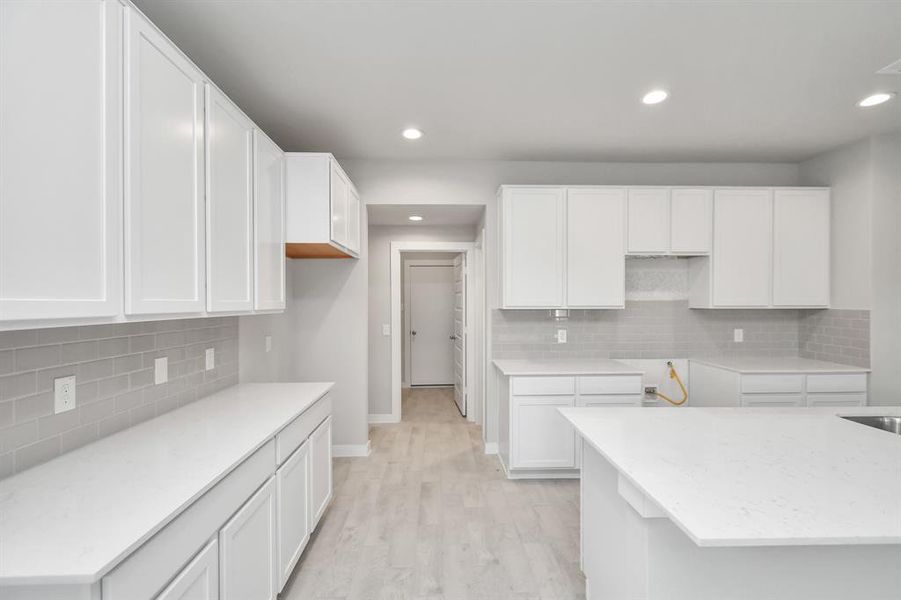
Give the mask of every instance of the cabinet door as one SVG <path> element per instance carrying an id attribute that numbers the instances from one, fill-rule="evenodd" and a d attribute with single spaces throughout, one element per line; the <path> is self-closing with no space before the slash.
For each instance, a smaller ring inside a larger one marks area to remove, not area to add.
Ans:
<path id="1" fill-rule="evenodd" d="M 355 253 L 359 253 L 361 245 L 361 201 L 359 195 L 353 187 L 349 187 L 347 199 L 347 248 Z"/>
<path id="2" fill-rule="evenodd" d="M 349 185 L 347 180 L 336 162 L 332 160 L 330 164 L 330 217 L 331 237 L 332 241 L 344 247 L 348 247 L 348 226 L 347 222 Z"/>
<path id="3" fill-rule="evenodd" d="M 564 307 L 564 271 L 566 202 L 563 188 L 513 188 L 504 191 L 502 212 L 503 242 L 503 302 L 505 307 L 514 308 L 545 307 Z"/>
<path id="4" fill-rule="evenodd" d="M 157 597 L 156 600 L 218 600 L 219 596 L 218 549 L 218 540 L 214 539 L 195 557 Z"/>
<path id="5" fill-rule="evenodd" d="M 520 397 L 512 398 L 511 445 L 511 468 L 574 468 L 576 464 L 575 459 L 575 432 L 571 424 L 558 412 L 558 407 L 573 407 L 576 399 L 571 396 L 536 396 Z"/>
<path id="6" fill-rule="evenodd" d="M 715 306 L 769 306 L 771 295 L 772 197 L 772 191 L 764 189 L 729 189 L 715 191 L 713 267 L 713 302 Z"/>
<path id="7" fill-rule="evenodd" d="M 641 395 L 580 395 L 579 402 L 579 406 L 590 407 L 641 407 L 643 398 Z"/>
<path id="8" fill-rule="evenodd" d="M 566 305 L 575 308 L 620 308 L 624 307 L 625 265 L 624 246 L 625 210 L 625 192 L 619 189 L 580 189 L 567 190 Z"/>
<path id="9" fill-rule="evenodd" d="M 204 291 L 204 204 L 203 75 L 136 10 L 128 10 L 126 45 L 126 192 L 125 206 L 126 312 L 132 314 L 203 312 L 206 302 Z"/>
<path id="10" fill-rule="evenodd" d="M 121 312 L 121 165 L 122 153 L 121 102 L 122 6 L 116 2 L 84 0 L 47 2 L 0 2 L 0 187 L 0 320 L 40 319 L 113 316 Z"/>
<path id="11" fill-rule="evenodd" d="M 207 289 L 207 308 L 208 312 L 229 311 L 249 311 L 253 309 L 253 182 L 252 178 L 253 160 L 253 125 L 230 100 L 209 83 L 206 87 L 206 191 Z"/>
<path id="12" fill-rule="evenodd" d="M 668 252 L 670 247 L 670 212 L 669 190 L 664 188 L 637 188 L 628 190 L 628 252 L 640 254 L 660 254 Z"/>
<path id="13" fill-rule="evenodd" d="M 778 306 L 801 307 L 825 307 L 829 305 L 830 289 L 830 198 L 829 190 L 817 189 L 805 190 L 797 189 L 775 190 L 773 204 L 773 305 Z"/>
<path id="14" fill-rule="evenodd" d="M 274 600 L 276 596 L 276 527 L 275 484 L 273 476 L 243 506 L 219 532 L 220 559 L 220 600 Z"/>
<path id="15" fill-rule="evenodd" d="M 327 417 L 310 436 L 311 492 L 310 498 L 311 512 L 312 517 L 310 527 L 314 531 L 318 523 L 329 503 L 332 495 L 332 461 L 331 438 L 331 417 Z"/>
<path id="16" fill-rule="evenodd" d="M 713 191 L 708 189 L 672 189 L 671 194 L 670 207 L 670 248 L 673 253 L 687 255 L 707 254 L 711 251 L 712 235 Z"/>
<path id="17" fill-rule="evenodd" d="M 258 310 L 276 310 L 285 308 L 285 163 L 284 152 L 259 130 L 255 128 L 254 143 L 254 213 L 255 279 L 254 308 Z"/>
<path id="18" fill-rule="evenodd" d="M 281 591 L 291 574 L 309 540 L 311 530 L 310 491 L 310 445 L 308 441 L 297 449 L 276 472 L 278 566 L 278 590 Z"/>

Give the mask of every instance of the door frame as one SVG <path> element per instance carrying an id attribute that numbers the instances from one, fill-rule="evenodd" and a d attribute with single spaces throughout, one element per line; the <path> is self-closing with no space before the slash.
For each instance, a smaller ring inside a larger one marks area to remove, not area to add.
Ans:
<path id="1" fill-rule="evenodd" d="M 484 310 L 484 302 L 477 301 L 476 289 L 482 290 L 484 286 L 472 279 L 474 259 L 482 259 L 481 252 L 477 258 L 477 246 L 475 242 L 463 242 L 391 241 L 390 246 L 390 327 L 391 349 L 391 386 L 392 412 L 379 419 L 380 422 L 400 422 L 402 415 L 401 403 L 402 391 L 402 357 L 401 346 L 403 335 L 401 304 L 403 290 L 401 285 L 402 253 L 407 252 L 427 253 L 432 252 L 441 253 L 456 252 L 465 254 L 466 260 L 465 275 L 473 285 L 468 286 L 467 295 L 468 321 L 474 323 L 473 317 Z M 477 367 L 473 359 L 473 353 L 469 349 L 482 342 L 486 333 L 470 325 L 466 332 L 469 336 L 467 347 L 466 367 L 469 374 Z M 467 408 L 484 406 L 484 390 L 475 386 L 467 386 Z M 478 410 L 467 410 L 468 420 L 479 422 L 476 418 L 477 414 L 481 415 L 482 411 Z M 484 381 L 484 378 L 473 379 L 469 381 Z"/>
<path id="2" fill-rule="evenodd" d="M 453 268 L 453 259 L 438 258 L 432 259 L 411 259 L 404 261 L 402 252 L 402 261 L 403 275 L 402 280 L 404 284 L 402 306 L 403 327 L 402 334 L 402 385 L 412 386 L 412 338 L 410 334 L 411 328 L 411 310 L 412 288 L 410 284 L 411 267 L 436 266 Z M 409 380 L 404 382 L 403 372 L 406 372 Z M 403 348 L 404 342 L 408 350 L 404 355 Z"/>

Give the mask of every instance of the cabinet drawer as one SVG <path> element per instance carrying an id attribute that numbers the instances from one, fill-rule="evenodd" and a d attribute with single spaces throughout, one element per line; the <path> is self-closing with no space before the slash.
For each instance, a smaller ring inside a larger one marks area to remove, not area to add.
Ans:
<path id="1" fill-rule="evenodd" d="M 867 399 L 867 393 L 820 393 L 810 394 L 807 395 L 807 406 L 816 407 L 842 407 L 865 406 Z"/>
<path id="2" fill-rule="evenodd" d="M 764 375 L 743 375 L 741 378 L 741 391 L 744 393 L 798 393 L 802 392 L 804 385 L 804 376 L 800 374 L 768 374 Z"/>
<path id="3" fill-rule="evenodd" d="M 631 375 L 627 376 L 591 376 L 579 378 L 579 393 L 584 395 L 599 394 L 640 394 L 642 391 L 642 377 L 638 375 Z"/>
<path id="4" fill-rule="evenodd" d="M 812 374 L 807 376 L 807 389 L 808 393 L 826 392 L 866 392 L 867 388 L 867 375 L 864 373 L 847 373 L 843 374 Z"/>
<path id="5" fill-rule="evenodd" d="M 797 407 L 802 406 L 803 396 L 800 394 L 753 394 L 749 395 L 742 395 L 741 405 L 744 407 Z"/>
<path id="6" fill-rule="evenodd" d="M 151 598 L 161 590 L 236 511 L 275 471 L 275 453 L 274 442 L 269 441 L 237 467 L 216 485 L 126 559 L 102 580 L 102 600 L 132 600 L 136 598 Z"/>
<path id="7" fill-rule="evenodd" d="M 631 395 L 621 394 L 583 395 L 579 396 L 579 405 L 586 407 L 642 407 L 642 395 L 638 394 Z"/>
<path id="8" fill-rule="evenodd" d="M 290 456 L 331 413 L 331 397 L 327 394 L 316 402 L 282 429 L 276 436 L 276 462 L 280 465 Z"/>
<path id="9" fill-rule="evenodd" d="M 512 380 L 512 391 L 513 395 L 525 396 L 534 395 L 573 395 L 575 392 L 575 379 L 572 377 L 514 377 Z"/>

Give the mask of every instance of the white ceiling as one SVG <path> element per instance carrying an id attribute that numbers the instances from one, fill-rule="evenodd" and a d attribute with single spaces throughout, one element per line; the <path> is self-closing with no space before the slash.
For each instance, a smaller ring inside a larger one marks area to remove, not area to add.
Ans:
<path id="1" fill-rule="evenodd" d="M 369 225 L 374 226 L 402 225 L 423 227 L 428 226 L 460 226 L 473 227 L 478 224 L 484 211 L 484 205 L 440 205 L 436 204 L 426 205 L 404 204 L 367 204 Z M 423 217 L 423 221 L 415 222 L 409 220 L 409 215 L 418 215 Z"/>
<path id="2" fill-rule="evenodd" d="M 901 90 L 901 75 L 876 75 L 876 71 L 901 58 L 901 1 L 840 0 L 824 1 L 527 1 L 446 1 L 136 0 L 137 4 L 286 150 L 330 151 L 343 158 L 463 158 L 523 160 L 799 160 L 870 134 L 901 126 L 901 99 L 867 111 L 854 107 L 857 100 L 879 89 Z M 671 91 L 671 100 L 654 108 L 640 105 L 641 94 L 658 85 Z M 403 141 L 399 131 L 410 124 L 423 128 L 425 137 L 417 142 Z"/>

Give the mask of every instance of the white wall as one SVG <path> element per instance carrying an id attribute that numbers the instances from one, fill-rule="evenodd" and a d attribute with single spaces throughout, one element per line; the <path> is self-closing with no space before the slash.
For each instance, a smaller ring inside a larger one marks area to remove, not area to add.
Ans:
<path id="1" fill-rule="evenodd" d="M 901 363 L 901 236 L 898 231 L 901 226 L 901 132 L 895 134 L 875 137 L 872 141 L 873 162 L 872 229 L 872 270 L 873 276 L 871 322 L 871 361 L 870 396 L 874 404 L 899 404 L 899 367 Z"/>
<path id="2" fill-rule="evenodd" d="M 593 163 L 506 161 L 413 161 L 353 160 L 346 159 L 341 162 L 358 188 L 366 204 L 484 204 L 487 208 L 485 223 L 485 255 L 487 295 L 489 308 L 497 305 L 496 225 L 495 196 L 500 184 L 599 184 L 748 185 L 797 185 L 799 181 L 798 165 L 783 163 Z M 380 378 L 390 381 L 389 373 L 390 351 L 373 350 L 370 355 L 373 378 L 371 382 L 372 409 L 387 412 L 390 405 L 390 390 Z M 489 444 L 497 439 L 496 406 L 493 371 L 490 365 L 487 369 L 488 388 L 484 437 Z M 380 336 L 381 317 L 372 316 L 370 329 L 378 327 L 376 334 Z M 491 360 L 491 342 L 489 338 L 486 350 L 486 362 Z M 491 332 L 490 310 L 485 319 L 485 330 Z M 369 309 L 377 315 L 385 314 L 378 305 Z M 388 337 L 383 340 L 387 350 Z M 381 288 L 380 282 L 370 282 Z"/>
<path id="3" fill-rule="evenodd" d="M 475 233 L 473 227 L 449 227 L 375 226 L 369 229 L 368 253 L 369 259 L 369 297 L 368 301 L 369 327 L 368 333 L 369 339 L 369 413 L 375 415 L 387 415 L 391 413 L 391 337 L 382 335 L 382 325 L 390 323 L 390 242 L 395 241 L 417 241 L 432 242 L 455 241 L 473 241 Z M 359 188 L 362 196 L 366 198 L 365 188 Z"/>
<path id="4" fill-rule="evenodd" d="M 802 163 L 799 167 L 800 182 L 804 185 L 831 187 L 832 215 L 831 246 L 831 304 L 834 309 L 869 309 L 871 305 L 872 272 L 870 267 L 872 245 L 866 241 L 871 239 L 871 199 L 873 188 L 872 142 L 868 139 L 839 148 Z"/>
<path id="5" fill-rule="evenodd" d="M 368 323 L 368 270 L 366 216 L 364 210 L 360 259 L 304 259 L 287 261 L 287 279 L 288 305 L 284 314 L 248 316 L 239 318 L 241 374 L 241 381 L 333 381 L 333 445 L 357 451 L 368 446 L 368 352 L 366 334 Z M 264 353 L 264 335 L 273 335 L 273 350 L 268 354 Z"/>

